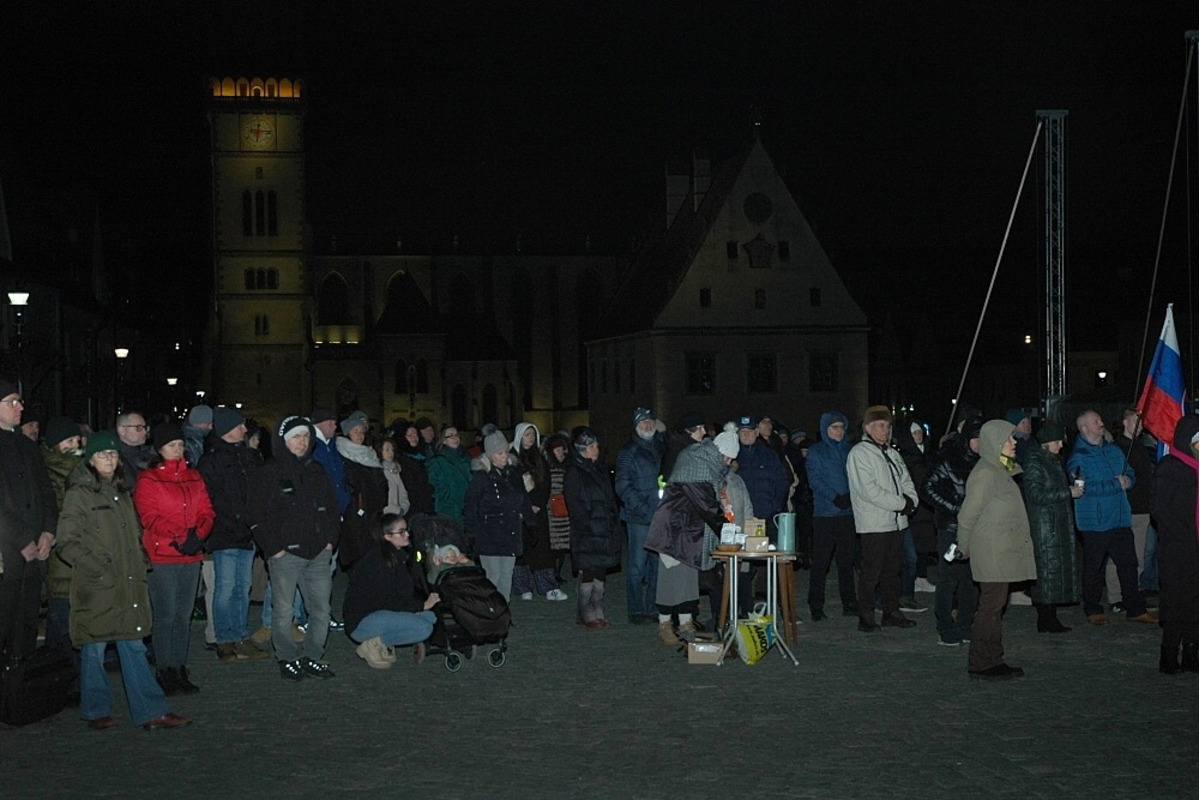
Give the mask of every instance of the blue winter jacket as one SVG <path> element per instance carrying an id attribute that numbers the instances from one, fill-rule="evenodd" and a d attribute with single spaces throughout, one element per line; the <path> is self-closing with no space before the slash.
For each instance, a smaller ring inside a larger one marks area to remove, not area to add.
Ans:
<path id="1" fill-rule="evenodd" d="M 1080 436 L 1076 442 L 1067 466 L 1069 477 L 1074 478 L 1078 469 L 1085 482 L 1085 493 L 1074 501 L 1076 527 L 1082 532 L 1099 532 L 1132 527 L 1131 507 L 1125 490 L 1121 486 L 1117 476 L 1124 474 L 1129 478 L 1131 487 L 1136 483 L 1136 475 L 1119 448 L 1105 441 L 1093 446 Z"/>
<path id="2" fill-rule="evenodd" d="M 649 525 L 659 502 L 658 479 L 664 446 L 663 438 L 657 434 L 649 440 L 643 439 L 635 433 L 631 440 L 622 448 L 617 457 L 615 475 L 615 491 L 622 504 L 620 515 L 621 520 L 637 525 Z"/>
<path id="3" fill-rule="evenodd" d="M 813 517 L 840 517 L 853 515 L 852 507 L 838 508 L 833 502 L 834 496 L 850 493 L 847 471 L 847 459 L 851 445 L 844 439 L 840 442 L 832 440 L 827 433 L 829 426 L 840 421 L 848 428 L 850 422 L 845 415 L 837 411 L 829 411 L 822 415 L 820 421 L 821 441 L 814 444 L 809 450 L 806 466 L 809 482 L 813 495 Z"/>
<path id="4" fill-rule="evenodd" d="M 339 513 L 344 516 L 352 498 L 346 488 L 346 474 L 345 465 L 341 453 L 337 450 L 332 441 L 327 442 L 316 436 L 312 451 L 312 458 L 324 468 L 334 486 L 339 505 Z"/>
<path id="5" fill-rule="evenodd" d="M 738 474 L 746 485 L 756 517 L 767 519 L 784 510 L 789 486 L 789 479 L 778 454 L 769 446 L 760 441 L 751 446 L 741 445 L 738 456 Z"/>

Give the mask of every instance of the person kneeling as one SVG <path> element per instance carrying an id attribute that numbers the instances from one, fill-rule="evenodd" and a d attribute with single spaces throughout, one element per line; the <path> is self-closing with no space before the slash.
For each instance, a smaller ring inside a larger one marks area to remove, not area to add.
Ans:
<path id="1" fill-rule="evenodd" d="M 425 642 L 432 633 L 436 617 L 431 609 L 441 600 L 436 592 L 421 600 L 412 574 L 409 555 L 410 535 L 406 520 L 400 515 L 385 513 L 375 518 L 370 532 L 377 546 L 368 550 L 349 573 L 349 584 L 343 604 L 343 613 L 349 637 L 358 644 L 355 653 L 374 669 L 388 669 L 396 662 L 394 647 L 415 644 L 418 664 L 422 660 Z"/>

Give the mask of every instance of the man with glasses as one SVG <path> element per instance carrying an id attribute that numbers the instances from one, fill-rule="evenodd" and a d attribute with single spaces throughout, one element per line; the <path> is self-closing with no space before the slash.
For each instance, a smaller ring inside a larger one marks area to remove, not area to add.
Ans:
<path id="1" fill-rule="evenodd" d="M 0 577 L 0 651 L 18 655 L 32 653 L 36 645 L 41 586 L 45 579 L 46 565 L 55 537 L 58 510 L 55 493 L 36 444 L 24 435 L 20 429 L 24 405 L 17 386 L 9 380 L 0 379 L 0 563 L 3 567 Z"/>
<path id="2" fill-rule="evenodd" d="M 154 455 L 154 451 L 147 443 L 149 428 L 143 415 L 135 411 L 129 411 L 118 415 L 116 422 L 116 431 L 126 484 L 132 492 L 139 473 L 148 466 Z"/>

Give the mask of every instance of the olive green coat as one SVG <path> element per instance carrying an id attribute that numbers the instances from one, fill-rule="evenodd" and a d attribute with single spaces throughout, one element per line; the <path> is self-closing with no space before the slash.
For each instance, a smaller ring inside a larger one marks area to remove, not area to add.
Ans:
<path id="1" fill-rule="evenodd" d="M 1072 500 L 1068 480 L 1061 460 L 1040 446 L 1030 446 L 1021 465 L 1024 471 L 1022 486 L 1033 542 L 1038 580 L 1031 590 L 1032 601 L 1039 604 L 1079 603 L 1080 599 L 1080 571 L 1077 553 Z"/>
<path id="2" fill-rule="evenodd" d="M 55 549 L 66 563 L 73 567 L 70 590 L 70 636 L 74 645 L 143 638 L 152 632 L 147 580 L 150 563 L 141 543 L 141 530 L 131 493 L 117 490 L 110 482 L 101 483 L 84 462 L 71 473 L 60 517 Z"/>
<path id="3" fill-rule="evenodd" d="M 68 476 L 81 461 L 82 457 L 78 455 L 62 453 L 55 449 L 42 447 L 43 460 L 55 491 L 58 511 L 62 510 Z M 56 552 L 52 552 L 48 562 L 49 584 L 51 596 L 55 598 L 68 598 L 71 578 L 71 569 L 61 559 Z"/>
<path id="4" fill-rule="evenodd" d="M 968 477 L 963 504 L 958 516 L 958 543 L 969 559 L 974 580 L 980 582 L 1018 582 L 1037 578 L 1029 523 L 1020 491 L 1013 477 L 1022 470 L 1014 464 L 1010 472 L 1001 459 L 1001 451 L 1015 426 L 1002 420 L 993 420 L 984 424 L 980 433 L 979 459 Z"/>

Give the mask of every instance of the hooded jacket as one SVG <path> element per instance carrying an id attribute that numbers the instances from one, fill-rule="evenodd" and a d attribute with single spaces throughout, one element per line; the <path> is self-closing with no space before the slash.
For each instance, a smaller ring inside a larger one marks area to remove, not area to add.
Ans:
<path id="1" fill-rule="evenodd" d="M 254 539 L 267 559 L 285 551 L 310 561 L 324 550 L 336 546 L 340 520 L 338 500 L 333 484 L 325 470 L 313 457 L 313 447 L 317 440 L 316 430 L 306 419 L 290 415 L 280 422 L 273 434 L 273 459 L 255 473 L 251 485 L 254 502 L 251 508 L 250 520 Z M 310 436 L 309 446 L 304 455 L 297 457 L 286 446 L 282 433 L 298 420 L 307 428 Z"/>
<path id="2" fill-rule="evenodd" d="M 606 465 L 601 461 L 590 461 L 577 452 L 571 455 L 564 478 L 564 492 L 569 512 L 570 530 L 570 547 L 572 566 L 579 569 L 596 570 L 615 566 L 620 563 L 622 539 L 615 495 Z"/>
<path id="3" fill-rule="evenodd" d="M 529 494 L 525 490 L 519 467 L 509 463 L 502 467 L 491 466 L 487 471 L 473 471 L 466 495 L 463 514 L 465 531 L 474 541 L 474 552 L 481 556 L 519 556 L 523 554 L 524 526 L 534 524 L 534 515 Z"/>
<path id="4" fill-rule="evenodd" d="M 1070 485 L 1060 459 L 1035 442 L 1026 452 L 1020 464 L 1024 473 L 1021 484 L 1034 545 L 1038 579 L 1031 592 L 1035 604 L 1078 603 L 1081 595 L 1080 571 L 1078 563 Z"/>
<path id="5" fill-rule="evenodd" d="M 1037 575 L 1028 520 L 1019 488 L 1014 478 L 1022 469 L 1011 460 L 1002 460 L 1001 451 L 1016 426 L 1003 420 L 991 420 L 984 424 L 980 434 L 979 459 L 967 480 L 965 497 L 958 515 L 958 543 L 970 561 L 974 580 L 981 582 L 1014 582 L 1035 579 Z"/>
<path id="6" fill-rule="evenodd" d="M 1131 483 L 1131 490 L 1136 484 L 1136 474 L 1119 448 L 1103 440 L 1095 446 L 1081 436 L 1076 441 L 1068 463 L 1068 474 L 1073 477 L 1078 469 L 1085 482 L 1085 490 L 1083 495 L 1073 501 L 1077 526 L 1082 533 L 1108 531 L 1132 526 L 1131 508 L 1126 491 L 1120 484 L 1118 476 L 1126 475 Z"/>
<path id="7" fill-rule="evenodd" d="M 828 427 L 838 421 L 848 427 L 849 421 L 845 415 L 837 411 L 829 411 L 820 416 L 820 441 L 811 446 L 805 465 L 812 496 L 814 517 L 842 517 L 853 515 L 851 507 L 840 508 L 832 502 L 836 496 L 850 494 L 846 465 L 851 445 L 844 439 L 840 442 L 829 438 Z"/>

